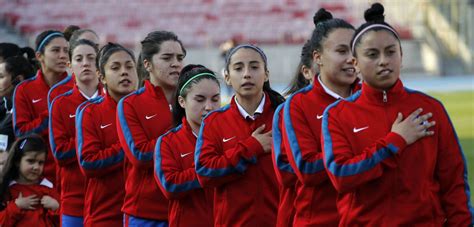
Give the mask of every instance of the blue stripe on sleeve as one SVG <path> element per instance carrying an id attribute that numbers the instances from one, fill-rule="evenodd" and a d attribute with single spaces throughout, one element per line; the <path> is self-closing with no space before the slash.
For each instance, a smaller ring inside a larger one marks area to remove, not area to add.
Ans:
<path id="1" fill-rule="evenodd" d="M 82 148 L 84 140 L 83 136 L 82 127 L 83 116 L 84 110 L 93 104 L 97 104 L 103 102 L 104 98 L 102 97 L 98 97 L 87 101 L 79 106 L 76 111 L 76 128 L 77 132 L 76 135 L 78 143 L 77 152 L 79 158 L 79 162 L 81 166 L 85 169 L 98 169 L 106 167 L 123 161 L 124 157 L 124 153 L 122 149 L 120 151 L 117 155 L 101 160 L 98 160 L 90 162 L 84 161 L 82 157 Z"/>
<path id="2" fill-rule="evenodd" d="M 57 160 L 61 160 L 73 158 L 76 156 L 76 150 L 74 149 L 68 151 L 58 152 L 56 150 L 56 145 L 54 139 L 54 134 L 52 122 L 52 109 L 55 102 L 61 97 L 68 96 L 72 94 L 73 90 L 72 89 L 62 94 L 53 99 L 50 106 L 49 107 L 49 128 L 48 126 L 49 134 L 49 140 L 51 148 L 52 151 L 54 156 Z"/>
<path id="3" fill-rule="evenodd" d="M 144 92 L 146 87 L 142 87 L 142 88 L 126 96 L 120 100 L 117 106 L 117 112 L 119 120 L 120 125 L 117 127 L 121 127 L 122 132 L 126 141 L 128 147 L 132 154 L 137 160 L 142 161 L 152 161 L 153 159 L 153 151 L 140 151 L 140 150 L 136 148 L 132 133 L 128 125 L 125 115 L 123 107 L 123 104 L 124 100 L 131 96 L 140 94 Z"/>
<path id="4" fill-rule="evenodd" d="M 285 104 L 286 103 L 281 103 L 277 108 L 274 113 L 273 121 L 272 126 L 273 147 L 274 149 L 275 165 L 282 171 L 288 172 L 294 174 L 295 173 L 293 169 L 289 163 L 286 163 L 281 160 L 281 145 L 282 137 L 281 130 L 279 126 L 280 118 L 280 113 L 283 108 Z"/>
<path id="5" fill-rule="evenodd" d="M 174 184 L 167 181 L 164 173 L 162 169 L 162 165 L 161 148 L 162 139 L 171 133 L 175 133 L 182 129 L 182 125 L 179 125 L 179 126 L 173 129 L 172 129 L 163 135 L 158 138 L 155 148 L 155 171 L 159 177 L 161 185 L 162 185 L 165 190 L 169 192 L 176 193 L 183 192 L 198 188 L 201 188 L 199 181 L 197 179 L 179 184 Z"/>
<path id="6" fill-rule="evenodd" d="M 64 79 L 53 85 L 49 90 L 47 94 L 47 102 L 48 110 L 50 106 L 52 101 L 51 99 L 51 95 L 52 91 L 56 89 L 56 88 L 69 82 L 72 78 L 72 76 L 71 75 L 67 75 Z"/>

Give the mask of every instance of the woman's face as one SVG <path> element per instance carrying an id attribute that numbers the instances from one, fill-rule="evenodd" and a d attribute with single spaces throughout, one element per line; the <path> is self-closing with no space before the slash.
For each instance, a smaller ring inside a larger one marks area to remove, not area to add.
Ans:
<path id="1" fill-rule="evenodd" d="M 185 55 L 179 42 L 170 40 L 162 42 L 160 46 L 160 51 L 152 56 L 151 62 L 145 60 L 144 65 L 147 70 L 150 74 L 150 80 L 153 85 L 169 88 L 176 88 L 180 72 L 183 67 L 183 60 Z"/>
<path id="2" fill-rule="evenodd" d="M 99 81 L 96 72 L 96 57 L 97 55 L 95 49 L 92 47 L 86 44 L 77 46 L 73 51 L 71 62 L 71 68 L 76 77 L 76 81 L 84 83 L 92 81 Z"/>
<path id="3" fill-rule="evenodd" d="M 188 89 L 186 97 L 179 96 L 178 101 L 181 107 L 185 109 L 186 113 L 186 118 L 189 124 L 195 128 L 199 128 L 203 117 L 211 111 L 215 110 L 219 108 L 221 103 L 220 94 L 220 89 L 219 84 L 215 81 L 211 79 L 203 79 L 195 84 L 191 84 L 189 89 Z"/>
<path id="4" fill-rule="evenodd" d="M 361 74 L 365 83 L 377 89 L 384 90 L 391 88 L 396 82 L 399 77 L 402 60 L 401 47 L 398 39 L 395 38 L 389 31 L 383 30 L 377 31 L 370 31 L 363 35 L 358 46 L 357 45 L 355 50 L 357 54 L 355 65 Z"/>
<path id="5" fill-rule="evenodd" d="M 68 44 L 66 40 L 62 37 L 56 37 L 47 44 L 44 49 L 44 53 L 37 53 L 37 57 L 41 63 L 43 71 L 47 71 L 59 74 L 65 72 L 67 68 L 67 64 L 69 60 L 68 53 Z"/>
<path id="6" fill-rule="evenodd" d="M 354 32 L 352 29 L 338 28 L 329 33 L 328 37 L 323 40 L 322 47 L 322 52 L 314 51 L 313 57 L 320 67 L 320 74 L 323 79 L 323 81 L 331 83 L 338 86 L 349 86 L 355 81 L 356 77 L 355 69 L 353 63 L 353 58 L 350 47 L 350 42 Z"/>
<path id="7" fill-rule="evenodd" d="M 11 74 L 6 71 L 6 64 L 4 63 L 0 63 L 0 97 L 7 95 L 7 94 L 10 90 L 11 87 L 12 89 L 12 78 Z"/>
<path id="8" fill-rule="evenodd" d="M 249 48 L 240 48 L 231 56 L 230 61 L 228 68 L 228 71 L 225 75 L 225 79 L 226 83 L 232 87 L 236 94 L 237 98 L 243 98 L 248 99 L 255 98 L 260 99 L 263 92 L 263 86 L 265 82 L 269 80 L 268 72 L 266 70 L 265 64 L 260 54 L 254 50 Z"/>
<path id="9" fill-rule="evenodd" d="M 138 82 L 138 78 L 136 70 L 136 65 L 131 56 L 126 52 L 121 50 L 112 54 L 108 59 L 104 66 L 104 75 L 101 77 L 104 84 L 107 88 L 108 93 L 115 98 L 120 98 L 136 90 Z"/>

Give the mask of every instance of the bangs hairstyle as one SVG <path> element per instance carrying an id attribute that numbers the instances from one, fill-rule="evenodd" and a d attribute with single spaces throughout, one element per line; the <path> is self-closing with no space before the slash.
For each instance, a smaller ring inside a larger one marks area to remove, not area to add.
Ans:
<path id="1" fill-rule="evenodd" d="M 126 52 L 132 59 L 132 60 L 136 65 L 136 61 L 134 55 L 132 51 L 124 47 L 119 44 L 109 42 L 109 43 L 102 47 L 99 51 L 98 55 L 96 59 L 96 66 L 99 70 L 102 75 L 105 76 L 105 71 L 104 67 L 111 55 L 117 52 L 122 51 Z"/>
<path id="2" fill-rule="evenodd" d="M 0 174 L 0 191 L 1 201 L 6 201 L 9 197 L 8 189 L 10 182 L 18 178 L 19 176 L 19 164 L 23 155 L 27 152 L 47 153 L 47 146 L 43 139 L 39 135 L 31 134 L 26 136 L 18 138 L 12 145 L 8 153 L 8 158 L 5 165 L 3 170 Z M 1 203 L 0 207 L 5 208 L 1 206 L 3 205 Z"/>
<path id="3" fill-rule="evenodd" d="M 391 34 L 397 39 L 400 46 L 400 52 L 401 50 L 401 44 L 399 36 L 395 29 L 392 26 L 385 22 L 384 9 L 383 5 L 379 3 L 373 3 L 370 8 L 365 11 L 364 16 L 366 23 L 362 24 L 356 31 L 351 41 L 351 46 L 353 57 L 357 57 L 356 50 L 355 52 L 356 47 L 360 44 L 360 42 L 365 34 L 370 31 L 375 31 L 386 30 Z"/>
<path id="4" fill-rule="evenodd" d="M 181 96 L 185 98 L 192 87 L 204 79 L 209 79 L 215 81 L 220 89 L 220 85 L 215 73 L 211 70 L 202 65 L 189 64 L 183 68 L 181 72 L 178 80 L 178 84 L 175 96 L 175 103 L 173 109 L 173 115 L 174 125 L 177 126 L 181 123 L 182 118 L 185 117 L 185 109 L 180 106 L 178 101 L 178 97 Z"/>

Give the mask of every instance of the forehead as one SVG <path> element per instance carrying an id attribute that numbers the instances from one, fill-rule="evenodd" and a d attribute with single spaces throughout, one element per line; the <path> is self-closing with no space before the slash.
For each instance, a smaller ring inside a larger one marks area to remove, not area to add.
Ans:
<path id="1" fill-rule="evenodd" d="M 124 63 L 129 61 L 133 61 L 132 57 L 125 51 L 124 50 L 120 50 L 112 54 L 109 58 L 107 62 L 107 64 L 110 64 L 116 62 Z"/>
<path id="2" fill-rule="evenodd" d="M 189 94 L 198 94 L 205 95 L 207 94 L 214 95 L 217 93 L 219 93 L 220 89 L 219 84 L 215 81 L 211 79 L 207 78 L 203 78 L 205 79 L 200 80 L 196 83 L 191 85 L 189 92 Z"/>
<path id="3" fill-rule="evenodd" d="M 337 28 L 330 32 L 329 36 L 325 39 L 324 45 L 329 46 L 346 45 L 350 45 L 350 42 L 354 33 L 354 30 L 345 28 Z"/>
<path id="4" fill-rule="evenodd" d="M 81 55 L 92 54 L 96 54 L 95 49 L 92 47 L 86 44 L 84 44 L 76 47 L 73 51 L 73 55 Z"/>
<path id="5" fill-rule="evenodd" d="M 160 46 L 160 52 L 159 50 L 158 54 L 179 54 L 183 55 L 184 54 L 181 46 L 179 42 L 172 40 L 167 40 L 169 41 L 164 41 Z"/>
<path id="6" fill-rule="evenodd" d="M 256 61 L 264 63 L 261 55 L 256 51 L 250 48 L 241 48 L 235 52 L 231 57 L 230 60 L 230 64 L 232 64 L 244 62 L 254 62 Z"/>
<path id="7" fill-rule="evenodd" d="M 382 49 L 392 45 L 398 46 L 399 45 L 399 41 L 394 36 L 391 32 L 384 29 L 376 31 L 370 31 L 363 35 L 362 39 L 361 37 L 360 45 L 363 49 L 374 48 L 378 49 L 382 48 Z"/>
<path id="8" fill-rule="evenodd" d="M 60 47 L 67 47 L 68 45 L 67 40 L 66 42 L 65 38 L 61 37 L 55 37 L 57 38 L 53 38 L 46 46 L 47 47 L 59 46 Z"/>

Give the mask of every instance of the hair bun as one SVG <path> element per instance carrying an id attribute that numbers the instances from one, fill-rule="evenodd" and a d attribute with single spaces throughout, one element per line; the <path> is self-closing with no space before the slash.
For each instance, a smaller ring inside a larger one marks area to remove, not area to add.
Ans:
<path id="1" fill-rule="evenodd" d="M 365 11 L 364 16 L 364 17 L 367 22 L 384 22 L 384 8 L 382 4 L 378 3 L 374 3 L 370 8 Z"/>
<path id="2" fill-rule="evenodd" d="M 331 19 L 333 18 L 332 14 L 324 9 L 325 8 L 320 8 L 315 14 L 313 18 L 314 25 L 317 26 L 317 24 Z"/>

